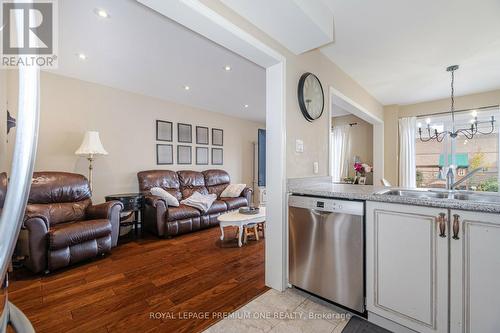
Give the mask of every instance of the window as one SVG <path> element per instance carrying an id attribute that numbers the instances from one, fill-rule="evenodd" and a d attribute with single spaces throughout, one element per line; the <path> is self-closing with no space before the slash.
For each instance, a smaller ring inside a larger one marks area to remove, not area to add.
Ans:
<path id="1" fill-rule="evenodd" d="M 417 135 L 416 151 L 417 187 L 446 188 L 446 173 L 451 165 L 455 171 L 455 180 L 460 180 L 473 170 L 479 168 L 485 168 L 458 186 L 458 189 L 466 190 L 495 192 L 499 192 L 499 136 L 498 129 L 500 117 L 500 109 L 496 107 L 477 111 L 477 121 L 482 122 L 489 121 L 493 115 L 496 120 L 494 133 L 485 135 L 477 134 L 472 139 L 468 139 L 463 135 L 459 134 L 455 140 L 448 136 L 440 143 L 435 140 L 427 142 L 422 142 Z M 443 130 L 452 131 L 452 124 L 451 113 L 447 113 L 436 116 L 426 117 L 419 117 L 417 121 L 422 128 L 422 137 L 427 138 L 427 122 L 430 118 L 431 133 L 435 128 L 439 132 Z M 473 119 L 472 111 L 455 113 L 455 128 L 465 128 L 470 126 Z M 484 132 L 488 132 L 492 128 L 490 123 L 478 124 L 478 128 Z"/>

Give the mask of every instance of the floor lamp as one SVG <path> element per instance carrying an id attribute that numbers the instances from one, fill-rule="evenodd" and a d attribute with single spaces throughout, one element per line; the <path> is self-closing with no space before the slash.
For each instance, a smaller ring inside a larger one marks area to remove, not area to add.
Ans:
<path id="1" fill-rule="evenodd" d="M 96 155 L 107 155 L 108 153 L 104 148 L 100 140 L 99 133 L 96 131 L 87 131 L 84 136 L 83 141 L 81 145 L 75 153 L 76 155 L 81 156 L 85 156 L 89 162 L 89 175 L 88 177 L 91 193 L 93 189 L 92 175 L 93 177 L 93 161 Z"/>

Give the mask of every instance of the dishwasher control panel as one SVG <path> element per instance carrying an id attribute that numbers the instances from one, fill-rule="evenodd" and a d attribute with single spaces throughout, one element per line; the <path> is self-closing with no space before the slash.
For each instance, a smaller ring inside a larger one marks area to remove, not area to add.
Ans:
<path id="1" fill-rule="evenodd" d="M 347 214 L 364 216 L 364 202 L 333 199 L 313 197 L 300 196 L 294 195 L 290 195 L 288 205 L 290 206 L 307 209 L 329 212 L 343 213 Z"/>

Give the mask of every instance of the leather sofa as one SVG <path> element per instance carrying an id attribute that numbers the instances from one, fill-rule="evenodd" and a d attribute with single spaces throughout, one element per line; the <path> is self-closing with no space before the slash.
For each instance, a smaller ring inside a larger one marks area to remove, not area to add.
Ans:
<path id="1" fill-rule="evenodd" d="M 27 242 L 29 251 L 24 264 L 33 272 L 52 271 L 91 258 L 110 252 L 111 248 L 117 245 L 119 230 L 120 213 L 123 207 L 122 202 L 112 201 L 97 205 L 92 205 L 90 185 L 83 175 L 61 172 L 35 172 L 33 178 L 24 220 L 24 227 L 28 232 Z"/>
<path id="2" fill-rule="evenodd" d="M 248 187 L 244 189 L 239 198 L 223 198 L 219 196 L 230 183 L 230 176 L 225 170 L 207 170 L 202 172 L 188 171 L 150 170 L 137 173 L 140 191 L 145 195 L 145 200 L 142 225 L 144 229 L 150 231 L 159 236 L 169 237 L 187 233 L 219 225 L 217 217 L 223 213 L 249 205 L 251 201 L 252 189 Z M 217 194 L 217 199 L 206 213 L 192 207 L 181 204 L 177 207 L 168 207 L 163 199 L 153 195 L 149 192 L 152 187 L 160 187 L 167 191 L 180 201 L 190 196 L 196 191 L 202 194 Z"/>

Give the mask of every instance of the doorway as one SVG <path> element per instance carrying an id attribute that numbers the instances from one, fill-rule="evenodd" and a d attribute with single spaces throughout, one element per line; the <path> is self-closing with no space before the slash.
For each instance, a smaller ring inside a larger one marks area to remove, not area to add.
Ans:
<path id="1" fill-rule="evenodd" d="M 286 289 L 287 266 L 286 261 L 286 134 L 285 109 L 285 84 L 286 58 L 278 52 L 262 42 L 208 6 L 199 2 L 178 2 L 175 6 L 170 2 L 159 0 L 137 0 L 141 3 L 169 18 L 266 69 L 266 187 L 267 197 L 266 208 L 265 269 L 265 282 L 268 287 L 281 291 Z"/>
<path id="2" fill-rule="evenodd" d="M 384 137 L 383 120 L 370 114 L 367 110 L 335 89 L 330 87 L 329 93 L 330 97 L 328 131 L 330 136 L 329 143 L 329 175 L 334 178 L 334 182 L 346 182 L 354 181 L 355 174 L 354 167 L 354 163 L 366 164 L 370 166 L 372 170 L 366 176 L 366 185 L 379 185 L 383 177 L 384 159 L 383 143 Z M 334 142 L 334 134 L 338 140 L 342 137 L 346 140 L 345 144 L 339 144 L 339 141 Z"/>

